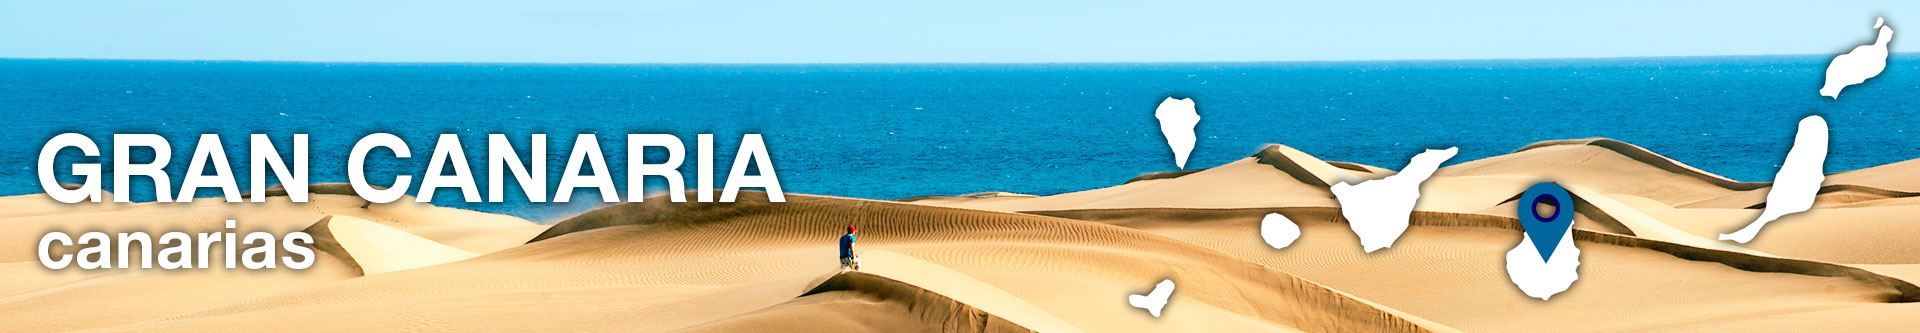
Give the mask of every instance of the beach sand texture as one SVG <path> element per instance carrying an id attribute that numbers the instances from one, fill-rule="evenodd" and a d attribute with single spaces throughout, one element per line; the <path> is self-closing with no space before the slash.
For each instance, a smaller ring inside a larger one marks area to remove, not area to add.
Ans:
<path id="1" fill-rule="evenodd" d="M 547 226 L 508 216 L 410 203 L 375 205 L 319 185 L 311 203 L 288 203 L 282 196 L 261 204 L 54 204 L 39 194 L 0 198 L 0 280 L 0 330 L 11 332 L 68 331 L 780 331 L 784 332 L 1027 331 L 1058 332 L 1213 331 L 1503 332 L 1508 331 L 1907 331 L 1920 324 L 1920 176 L 1920 159 L 1830 175 L 1814 210 L 1772 223 L 1751 245 L 1719 242 L 1713 236 L 1738 228 L 1759 214 L 1767 184 L 1732 181 L 1624 142 L 1602 139 L 1546 141 L 1503 155 L 1447 165 L 1426 183 L 1409 230 L 1392 247 L 1367 255 L 1343 220 L 1328 184 L 1387 176 L 1393 168 L 1327 161 L 1283 145 L 1271 145 L 1240 161 L 1201 170 L 1149 174 L 1108 187 L 1048 196 L 1001 193 L 920 197 L 891 201 L 796 195 L 776 204 L 753 192 L 730 204 L 641 202 L 606 206 Z M 36 261 L 33 246 L 46 231 L 214 231 L 230 217 L 245 231 L 307 231 L 316 237 L 317 264 L 306 270 L 47 270 Z M 1540 181 L 1558 181 L 1577 196 L 1574 241 L 1581 250 L 1580 281 L 1550 301 L 1529 298 L 1506 279 L 1503 254 L 1522 238 L 1513 203 L 1523 188 Z M 1283 213 L 1302 228 L 1300 239 L 1286 249 L 1272 249 L 1259 239 L 1259 222 L 1266 213 Z M 859 226 L 863 271 L 838 274 L 834 241 L 848 224 Z M 1127 305 L 1126 295 L 1146 292 L 1164 278 L 1179 282 L 1160 319 Z"/>

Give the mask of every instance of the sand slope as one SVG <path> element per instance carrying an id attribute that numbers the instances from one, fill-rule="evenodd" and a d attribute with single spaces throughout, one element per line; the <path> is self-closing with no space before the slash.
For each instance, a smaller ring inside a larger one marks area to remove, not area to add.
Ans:
<path id="1" fill-rule="evenodd" d="M 702 325 L 691 330 L 721 332 L 791 330 L 824 331 L 874 331 L 909 327 L 927 331 L 997 331 L 1080 332 L 1078 328 L 1004 291 L 955 271 L 911 257 L 883 251 L 871 251 L 861 256 L 869 271 L 835 275 L 794 300 L 748 314 Z M 811 320 L 822 316 L 833 316 L 841 320 Z M 933 291 L 919 286 L 939 288 Z"/>
<path id="2" fill-rule="evenodd" d="M 1900 162 L 1846 172 L 1831 175 L 1825 184 L 1860 185 L 1887 190 L 1905 192 L 1920 192 L 1920 177 L 1914 177 L 1915 173 L 1920 171 L 1920 159 L 1912 159 Z"/>
<path id="3" fill-rule="evenodd" d="M 438 228 L 450 231 L 470 228 L 518 234 L 516 244 L 545 228 L 513 217 L 488 214 L 485 220 L 461 219 L 476 212 L 409 204 L 368 207 L 356 197 L 336 195 L 315 195 L 311 203 L 299 204 L 278 200 L 261 203 L 231 204 L 204 200 L 192 203 L 71 205 L 52 213 L 0 218 L 0 243 L 21 245 L 17 251 L 0 251 L 0 292 L 0 322 L 6 322 L 7 331 L 45 331 L 111 327 L 151 321 L 359 277 L 361 271 L 354 263 L 318 250 L 315 266 L 307 270 L 252 271 L 219 269 L 178 271 L 148 270 L 48 270 L 35 261 L 33 244 L 48 231 L 148 232 L 155 236 L 166 231 L 207 232 L 225 230 L 223 224 L 228 217 L 238 221 L 237 232 L 265 231 L 277 234 L 303 230 L 332 212 L 378 218 L 366 228 Z M 467 242 L 477 248 L 509 246 L 474 237 Z M 41 195 L 6 197 L 10 203 L 46 200 Z M 208 255 L 217 258 L 224 255 L 217 249 Z M 373 243 L 385 243 L 383 239 L 369 239 Z"/>
<path id="4" fill-rule="evenodd" d="M 1556 181 L 1565 185 L 1589 188 L 1604 192 L 1640 196 L 1671 204 L 1705 199 L 1737 191 L 1761 188 L 1763 184 L 1737 182 L 1693 167 L 1634 145 L 1609 139 L 1581 139 L 1542 142 L 1530 145 L 1512 153 L 1458 164 L 1441 170 L 1440 175 L 1454 176 L 1513 174 L 1526 175 L 1545 181 Z"/>
<path id="5" fill-rule="evenodd" d="M 832 198 L 792 197 L 784 204 L 678 205 L 651 203 L 621 205 L 589 213 L 557 225 L 532 245 L 614 230 L 638 228 L 654 232 L 751 233 L 755 246 L 805 246 L 819 252 L 813 261 L 824 270 L 832 269 L 831 242 L 842 225 L 853 224 L 862 227 L 866 251 L 886 251 L 913 258 L 914 266 L 937 265 L 947 269 L 876 268 L 869 271 L 931 290 L 981 290 L 991 285 L 1083 331 L 1107 331 L 1162 327 L 1182 322 L 1233 330 L 1344 326 L 1408 331 L 1419 326 L 1368 305 L 1347 300 L 1337 292 L 1188 244 L 1124 228 L 1045 217 Z M 1230 282 L 1194 286 L 1178 296 L 1190 310 L 1155 321 L 1126 306 L 1123 296 L 1154 284 L 1163 276 Z M 929 279 L 918 275 L 949 270 L 965 275 Z M 991 311 L 1000 300 L 973 305 Z M 885 255 L 875 267 L 885 265 L 891 255 Z M 956 301 L 969 302 L 974 298 L 955 296 Z M 969 287 L 951 286 L 956 280 Z M 937 285 L 925 281 L 947 281 Z"/>
<path id="6" fill-rule="evenodd" d="M 364 275 L 370 275 L 431 266 L 472 258 L 477 254 L 439 243 L 392 227 L 345 215 L 336 215 L 327 217 L 304 230 L 315 237 L 315 249 L 327 253 L 354 265 Z"/>
<path id="7" fill-rule="evenodd" d="M 1385 171 L 1365 171 L 1368 167 L 1347 163 L 1345 167 L 1336 166 L 1293 148 L 1277 144 L 1267 146 L 1250 157 L 1220 166 L 1203 170 L 1161 173 L 1137 177 L 1119 186 L 1050 196 L 1026 198 L 1006 198 L 996 197 L 971 200 L 952 198 L 936 201 L 913 201 L 924 204 L 1001 211 L 1021 211 L 1072 208 L 1125 208 L 1134 207 L 1213 208 L 1325 206 L 1335 205 L 1329 186 L 1344 180 L 1361 180 L 1383 177 L 1392 173 Z"/>

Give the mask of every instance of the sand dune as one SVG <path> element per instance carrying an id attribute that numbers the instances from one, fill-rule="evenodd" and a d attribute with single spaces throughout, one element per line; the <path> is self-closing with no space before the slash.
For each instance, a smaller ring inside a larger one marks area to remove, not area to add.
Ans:
<path id="1" fill-rule="evenodd" d="M 1374 166 L 1349 162 L 1325 161 L 1330 165 L 1343 169 L 1368 174 L 1374 176 L 1383 176 L 1394 173 L 1394 170 L 1391 170 Z"/>
<path id="2" fill-rule="evenodd" d="M 863 229 L 863 239 L 875 240 L 869 249 L 893 252 L 943 266 L 1000 288 L 1086 331 L 1109 331 L 1173 326 L 1169 323 L 1188 323 L 1231 329 L 1303 327 L 1374 327 L 1378 329 L 1407 330 L 1419 327 L 1406 320 L 1351 300 L 1316 285 L 1187 244 L 1128 229 L 1071 220 L 857 200 L 803 197 L 783 204 L 679 205 L 652 202 L 617 205 L 557 224 L 532 244 L 564 240 L 575 234 L 594 234 L 597 230 L 637 228 L 654 232 L 693 230 L 731 234 L 751 231 L 756 244 L 782 245 L 811 244 L 820 250 L 820 263 L 826 264 L 831 248 L 819 240 L 832 240 L 840 226 L 853 223 Z M 1161 321 L 1134 314 L 1121 297 L 1170 275 L 1179 278 L 1224 282 L 1185 290 L 1174 297 L 1189 301 L 1187 314 L 1171 312 Z M 1168 261 L 1187 263 L 1170 267 Z"/>
<path id="3" fill-rule="evenodd" d="M 130 206 L 125 204 L 114 203 L 105 199 L 99 203 L 84 203 L 68 204 L 59 202 L 42 195 L 22 195 L 16 196 L 0 197 L 0 207 L 5 207 L 5 210 L 0 210 L 0 218 L 9 218 L 39 215 L 62 214 L 69 212 L 76 207 L 84 207 L 83 209 L 90 211 L 104 211 Z M 111 194 L 103 191 L 102 198 L 111 198 Z"/>
<path id="4" fill-rule="evenodd" d="M 855 222 L 869 229 L 877 268 L 869 274 L 897 281 L 912 281 L 920 289 L 958 294 L 949 298 L 968 308 L 1012 313 L 991 315 L 1027 328 L 1072 327 L 1093 332 L 1190 325 L 1227 330 L 1308 330 L 1342 328 L 1412 331 L 1433 324 L 1405 318 L 1303 280 L 1192 245 L 1129 229 L 1064 219 L 858 200 L 799 196 L 784 204 L 676 205 L 651 202 L 615 206 L 560 223 L 530 243 L 470 259 L 348 278 L 340 276 L 281 289 L 226 291 L 233 299 L 103 322 L 48 322 L 31 330 L 113 326 L 121 329 L 168 331 L 210 326 L 249 327 L 271 330 L 386 328 L 480 330 L 523 328 L 549 330 L 640 328 L 664 330 L 714 324 L 804 298 L 833 272 L 829 242 L 838 226 Z M 1201 282 L 1182 291 L 1163 320 L 1137 315 L 1121 301 L 1124 295 L 1167 276 Z M 340 234 L 351 231 L 364 241 L 423 242 L 390 234 L 402 228 L 342 230 L 340 221 L 361 221 L 336 216 L 324 226 L 363 267 L 367 258 Z M 114 298 L 54 298 L 30 294 L 13 304 L 94 306 L 122 301 Z M 538 307 L 541 323 L 508 323 L 525 316 L 502 316 L 503 311 L 521 312 Z M 7 313 L 29 318 L 47 313 L 23 308 Z M 924 323 L 922 312 L 896 322 Z M 156 288 L 145 283 L 114 283 L 127 288 Z M 899 252 L 898 260 L 876 251 Z M 603 320 L 619 312 L 625 320 Z"/>
<path id="5" fill-rule="evenodd" d="M 1823 186 L 1818 190 L 1814 205 L 1815 208 L 1834 207 L 1846 207 L 1858 203 L 1901 198 L 1920 197 L 1920 193 L 1889 190 L 1862 185 L 1844 184 L 1829 184 Z M 1767 192 L 1763 190 L 1751 190 L 1738 192 L 1719 197 L 1678 205 L 1685 208 L 1733 208 L 1760 209 L 1765 207 Z"/>
<path id="6" fill-rule="evenodd" d="M 314 248 L 354 265 L 364 276 L 437 265 L 473 258 L 476 254 L 449 246 L 391 227 L 349 216 L 335 215 L 327 217 L 304 230 L 315 237 Z"/>
<path id="7" fill-rule="evenodd" d="M 1521 175 L 1559 182 L 1564 185 L 1585 187 L 1608 193 L 1626 194 L 1650 198 L 1672 205 L 1714 197 L 1732 192 L 1761 188 L 1764 184 L 1739 182 L 1701 170 L 1634 145 L 1609 139 L 1580 139 L 1542 142 L 1530 145 L 1512 153 L 1463 163 L 1443 168 L 1438 174 L 1445 176 L 1496 175 L 1506 174 Z"/>
<path id="8" fill-rule="evenodd" d="M 1392 170 L 1322 159 L 1284 145 L 1271 145 L 1240 161 L 1205 169 L 1147 174 L 1109 187 L 1044 197 L 1001 192 L 908 198 L 897 202 L 796 195 L 777 205 L 752 192 L 734 204 L 677 204 L 656 200 L 603 207 L 547 226 L 508 216 L 411 203 L 369 204 L 336 185 L 315 185 L 313 203 L 288 203 L 281 196 L 261 205 L 222 203 L 58 205 L 38 196 L 0 197 L 0 244 L 30 244 L 48 230 L 215 231 L 227 217 L 241 221 L 241 229 L 281 232 L 305 230 L 317 236 L 318 263 L 308 271 L 47 271 L 26 251 L 0 251 L 0 321 L 8 331 L 193 331 L 238 329 L 269 331 L 1088 331 L 1535 331 L 1544 326 L 1570 331 L 1903 331 L 1920 324 L 1920 250 L 1910 239 L 1920 233 L 1920 200 L 1912 161 L 1832 175 L 1815 210 L 1783 218 L 1746 246 L 1713 240 L 1756 216 L 1765 184 L 1734 182 L 1620 141 L 1586 139 L 1543 142 L 1509 154 L 1445 166 L 1426 182 L 1410 228 L 1395 247 L 1366 255 L 1340 215 L 1326 184 L 1390 175 Z M 1502 255 L 1521 239 L 1515 200 L 1522 189 L 1540 181 L 1561 181 L 1576 197 L 1574 242 L 1582 250 L 1579 282 L 1549 302 L 1527 297 L 1506 280 Z M 859 225 L 864 271 L 838 275 L 833 242 L 845 225 Z M 1301 225 L 1301 238 L 1277 251 L 1259 239 L 1258 220 L 1275 211 Z M 1127 305 L 1125 295 L 1145 292 L 1163 278 L 1180 283 L 1160 319 Z"/>
<path id="9" fill-rule="evenodd" d="M 1136 178 L 1118 186 L 1043 197 L 1012 199 L 976 200 L 914 201 L 925 204 L 999 211 L 1020 211 L 1074 208 L 1131 208 L 1135 207 L 1210 208 L 1327 206 L 1335 205 L 1329 186 L 1342 180 L 1356 180 L 1376 178 L 1385 175 L 1337 167 L 1308 154 L 1283 145 L 1268 145 L 1252 156 L 1222 166 L 1190 172 L 1152 174 Z"/>
<path id="10" fill-rule="evenodd" d="M 1900 192 L 1920 192 L 1920 177 L 1914 177 L 1915 174 L 1920 173 L 1920 159 L 1912 159 L 1900 162 L 1862 169 L 1834 174 L 1829 177 L 1826 184 L 1859 185 Z"/>
<path id="11" fill-rule="evenodd" d="M 1911 309 L 1920 293 L 1912 284 L 1855 268 L 1808 261 L 1753 256 L 1608 234 L 1576 231 L 1576 244 L 1583 250 L 1581 278 L 1572 289 L 1548 302 L 1528 298 L 1504 279 L 1500 255 L 1520 240 L 1517 224 L 1511 218 L 1451 213 L 1416 213 L 1413 226 L 1398 246 L 1374 255 L 1363 254 L 1334 209 L 1321 208 L 1280 209 L 1304 228 L 1302 238 L 1286 250 L 1270 249 L 1246 232 L 1256 228 L 1262 209 L 1211 210 L 1147 209 L 1070 211 L 1045 213 L 1120 225 L 1153 232 L 1208 247 L 1324 283 L 1331 287 L 1465 331 L 1522 331 L 1551 326 L 1568 331 L 1636 331 L 1708 323 L 1725 318 L 1764 318 L 1775 313 L 1826 309 L 1885 313 L 1884 309 Z M 1814 326 L 1848 327 L 1845 318 Z M 1847 319 L 1872 318 L 1862 313 Z M 1805 327 L 1809 324 L 1781 321 Z"/>
<path id="12" fill-rule="evenodd" d="M 646 203 L 619 205 L 557 224 L 555 230 L 526 245 L 446 264 L 362 277 L 128 327 L 141 330 L 170 330 L 217 325 L 295 329 L 322 324 L 323 318 L 356 317 L 347 327 L 436 328 L 459 330 L 529 328 L 572 330 L 630 328 L 669 330 L 710 324 L 719 327 L 751 327 L 757 318 L 803 315 L 816 320 L 840 318 L 854 322 L 820 323 L 822 331 L 890 322 L 929 325 L 924 316 L 947 318 L 1000 318 L 1025 328 L 1071 327 L 1088 331 L 1167 329 L 1184 325 L 1221 330 L 1322 330 L 1340 328 L 1376 331 L 1413 331 L 1445 328 L 1405 318 L 1303 280 L 1189 244 L 1130 229 L 1064 219 L 858 200 L 793 196 L 784 204 L 678 205 Z M 894 311 L 903 307 L 848 299 L 875 292 L 907 292 L 864 289 L 851 293 L 816 292 L 834 271 L 829 240 L 843 223 L 857 223 L 869 230 L 867 250 L 881 267 L 866 273 L 894 281 L 909 281 L 917 289 L 911 301 L 942 301 L 931 296 L 952 293 L 950 308 L 984 311 L 981 316 L 934 312 Z M 1198 283 L 1176 295 L 1177 304 L 1159 321 L 1132 312 L 1121 297 L 1167 276 Z M 537 308 L 542 324 L 502 322 L 526 318 L 499 314 Z M 870 307 L 853 313 L 830 304 Z M 873 317 L 890 313 L 914 318 Z M 912 328 L 888 326 L 880 330 L 894 331 Z"/>
<path id="13" fill-rule="evenodd" d="M 862 256 L 872 270 L 835 275 L 794 300 L 748 314 L 695 327 L 693 331 L 734 332 L 741 331 L 874 331 L 907 329 L 927 331 L 1007 331 L 1077 332 L 1081 330 L 1004 291 L 955 271 L 907 256 L 881 251 L 871 251 Z M 823 316 L 830 316 L 840 320 L 812 320 Z M 922 285 L 934 286 L 940 290 L 925 289 Z M 992 313 L 1006 314 L 1005 319 Z M 801 328 L 807 325 L 823 326 Z"/>
<path id="14" fill-rule="evenodd" d="M 1785 257 L 1853 264 L 1897 264 L 1920 263 L 1920 248 L 1913 247 L 1913 235 L 1920 235 L 1920 224 L 1912 220 L 1914 216 L 1920 216 L 1920 202 L 1912 202 L 1906 205 L 1816 208 L 1807 212 L 1788 216 L 1767 227 L 1756 240 L 1744 247 Z M 1758 210 L 1746 209 L 1666 209 L 1647 211 L 1653 216 L 1664 221 L 1677 221 L 1670 224 L 1691 234 L 1705 237 L 1739 228 L 1752 219 Z"/>
<path id="15" fill-rule="evenodd" d="M 1761 256 L 1773 256 L 1766 253 L 1686 232 L 1670 225 L 1657 218 L 1647 215 L 1641 207 L 1661 205 L 1648 199 L 1640 206 L 1630 205 L 1607 194 L 1578 187 L 1570 187 L 1569 191 L 1577 197 L 1577 203 L 1594 213 L 1588 216 L 1606 216 L 1605 220 L 1611 220 L 1632 231 L 1629 235 L 1650 240 L 1684 245 L 1698 248 L 1718 250 Z"/>
<path id="16" fill-rule="evenodd" d="M 794 300 L 757 311 L 686 329 L 693 332 L 749 332 L 788 331 L 826 332 L 895 331 L 999 332 L 1025 332 L 1034 331 L 954 300 L 888 278 L 862 273 L 849 273 L 836 276 Z"/>
<path id="17" fill-rule="evenodd" d="M 916 201 L 915 203 L 998 211 L 1044 210 L 1065 207 L 1090 207 L 1113 208 L 1137 207 L 1226 208 L 1277 206 L 1324 206 L 1333 204 L 1332 194 L 1324 186 L 1306 184 L 1285 173 L 1275 171 L 1275 167 L 1258 162 L 1254 157 L 1178 177 L 1132 182 L 1113 187 L 1034 198 L 983 200 Z M 1198 192 L 1222 193 L 1219 197 L 1185 195 Z M 1234 182 L 1231 187 L 1214 186 L 1223 182 Z"/>
<path id="18" fill-rule="evenodd" d="M 1881 188 L 1899 188 L 1899 183 L 1857 181 L 1847 185 L 1828 185 L 1818 210 L 1790 217 L 1762 236 L 1773 239 L 1745 246 L 1715 241 L 1714 235 L 1736 228 L 1759 212 L 1754 204 L 1764 202 L 1764 184 L 1737 182 L 1694 168 L 1630 144 L 1602 139 L 1543 142 L 1509 154 L 1446 167 L 1422 189 L 1427 193 L 1416 210 L 1451 216 L 1485 216 L 1511 219 L 1516 213 L 1512 202 L 1523 188 L 1537 181 L 1558 181 L 1575 190 L 1577 205 L 1576 229 L 1614 234 L 1580 234 L 1582 244 L 1598 238 L 1612 240 L 1608 245 L 1633 244 L 1641 251 L 1667 251 L 1665 261 L 1717 263 L 1713 265 L 1688 264 L 1673 269 L 1657 262 L 1640 270 L 1655 273 L 1678 268 L 1700 277 L 1730 275 L 1764 278 L 1786 266 L 1813 282 L 1780 288 L 1817 291 L 1821 280 L 1843 275 L 1867 288 L 1837 295 L 1876 305 L 1824 311 L 1844 319 L 1784 323 L 1779 328 L 1831 326 L 1909 305 L 1888 301 L 1911 301 L 1911 285 L 1899 278 L 1877 275 L 1843 266 L 1819 263 L 1911 263 L 1916 247 L 1904 243 L 1920 224 L 1901 220 L 1920 211 L 1920 200 L 1906 200 L 1907 194 Z M 1167 182 L 1145 195 L 1168 199 L 1141 203 L 1110 199 L 1098 202 L 1040 199 L 971 206 L 1100 221 L 1145 230 L 1240 255 L 1273 253 L 1256 239 L 1257 221 L 1265 212 L 1310 209 L 1338 212 L 1333 205 L 1294 201 L 1258 208 L 1178 203 L 1214 199 L 1222 190 L 1276 183 L 1273 178 L 1289 178 L 1307 186 L 1305 193 L 1319 194 L 1315 185 L 1338 173 L 1269 161 L 1280 166 L 1260 174 L 1238 162 L 1223 167 L 1247 173 L 1232 177 L 1204 177 L 1207 171 L 1058 196 L 1062 199 L 1087 193 L 1133 191 L 1108 194 L 1133 198 L 1132 192 L 1148 191 L 1136 183 Z M 1374 271 L 1354 271 L 1350 266 L 1315 275 L 1295 270 L 1303 263 L 1322 263 L 1321 257 L 1354 257 L 1358 247 L 1350 232 L 1323 225 L 1340 221 L 1333 217 L 1309 217 L 1323 224 L 1304 232 L 1302 240 L 1333 236 L 1351 247 L 1312 251 L 1280 260 L 1246 259 L 1318 280 L 1349 281 L 1354 276 L 1403 276 L 1395 270 L 1400 260 Z M 1664 293 L 1695 288 L 1703 293 L 1607 296 L 1589 307 L 1636 307 L 1632 305 L 1605 305 L 1625 299 L 1683 304 L 1709 294 L 1748 301 L 1719 284 L 1727 280 L 1715 277 L 1712 282 L 1685 287 L 1634 279 L 1593 289 L 1638 289 Z M 1519 294 L 1498 275 L 1498 254 L 1517 241 L 1517 231 L 1490 241 L 1484 236 L 1469 237 L 1489 256 L 1468 256 L 1494 262 L 1465 270 L 1494 273 L 1476 278 L 1475 285 L 1499 288 L 1506 294 Z M 1423 305 L 1436 311 L 1453 309 L 1451 298 L 1439 297 L 1432 304 L 1381 302 L 1453 327 L 1469 330 L 1523 328 L 1528 326 L 1453 320 L 1444 312 L 1433 318 Z M 1799 295 L 1760 300 L 1748 306 L 1756 318 L 1799 306 Z M 1188 211 L 1235 212 L 1215 218 L 1234 221 L 1234 227 L 1162 215 Z M 1692 323 L 1651 320 L 1608 327 L 1624 330 L 1654 327 L 1691 327 Z M 1404 240 L 1418 243 L 1423 235 L 1457 242 L 1461 232 L 1415 232 Z M 1889 166 L 1856 173 L 1855 179 L 1886 180 Z M 1376 291 L 1388 295 L 1418 295 L 1418 288 Z M 1753 201 L 1736 205 L 1737 209 L 1697 208 L 1728 205 L 1754 193 Z M 1418 250 L 1452 258 L 1462 250 L 1444 249 Z M 1099 217 L 1101 210 L 1140 215 L 1127 218 Z M 1672 310 L 1705 315 L 1715 307 Z M 1700 269 L 1732 266 L 1739 275 Z M 1378 301 L 1369 294 L 1331 284 L 1335 288 Z M 1294 158 L 1305 153 L 1264 154 L 1260 156 Z M 1622 252 L 1602 249 L 1587 256 L 1610 255 Z M 1251 206 L 1251 200 L 1235 198 L 1226 200 Z M 1398 278 L 1369 280 L 1406 284 Z M 1643 309 L 1660 309 L 1668 305 L 1646 304 Z M 1461 316 L 1491 315 L 1479 310 Z M 1503 294 L 1481 289 L 1477 295 Z M 1753 325 L 1757 321 L 1742 319 L 1740 325 Z M 1422 258 L 1442 263 L 1448 258 Z M 1281 252 L 1293 253 L 1299 244 Z"/>

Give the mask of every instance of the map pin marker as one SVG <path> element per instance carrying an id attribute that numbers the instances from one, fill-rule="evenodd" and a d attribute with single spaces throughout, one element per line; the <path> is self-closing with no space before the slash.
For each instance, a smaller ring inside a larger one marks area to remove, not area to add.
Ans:
<path id="1" fill-rule="evenodd" d="M 1571 194 L 1564 187 L 1552 182 L 1542 182 L 1532 186 L 1523 193 L 1518 202 L 1518 216 L 1523 229 L 1544 261 L 1549 260 L 1555 249 L 1573 223 L 1574 208 Z M 1550 204 L 1556 208 L 1551 216 L 1542 216 L 1536 207 L 1542 203 Z"/>

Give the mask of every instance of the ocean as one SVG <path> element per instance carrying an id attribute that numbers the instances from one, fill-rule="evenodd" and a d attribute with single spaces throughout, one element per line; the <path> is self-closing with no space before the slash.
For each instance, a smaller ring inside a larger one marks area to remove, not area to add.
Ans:
<path id="1" fill-rule="evenodd" d="M 106 146 L 112 133 L 158 133 L 173 139 L 173 174 L 182 174 L 199 133 L 223 133 L 238 174 L 245 176 L 245 134 L 268 133 L 284 143 L 293 132 L 312 135 L 313 182 L 345 182 L 347 151 L 358 138 L 373 132 L 390 132 L 407 139 L 416 158 L 402 161 L 383 159 L 369 167 L 379 175 L 420 174 L 439 133 L 462 135 L 476 174 L 485 174 L 485 134 L 503 132 L 523 144 L 529 133 L 549 133 L 550 183 L 557 183 L 574 133 L 599 133 L 617 175 L 624 167 L 624 133 L 672 133 L 691 143 L 696 133 L 715 133 L 719 142 L 716 174 L 724 176 L 741 133 L 762 133 L 786 192 L 882 199 L 992 191 L 1053 194 L 1114 185 L 1144 173 L 1175 169 L 1152 114 L 1156 105 L 1168 96 L 1196 98 L 1200 115 L 1199 142 L 1187 166 L 1201 169 L 1249 156 L 1265 143 L 1284 143 L 1325 159 L 1399 168 L 1423 148 L 1461 147 L 1456 163 L 1510 152 L 1532 142 L 1554 139 L 1608 137 L 1634 143 L 1708 171 L 1745 181 L 1769 181 L 1791 144 L 1797 120 L 1813 113 L 1825 116 L 1831 127 L 1830 174 L 1920 157 L 1920 122 L 1911 103 L 1920 95 L 1920 64 L 1899 53 L 1882 76 L 1847 89 L 1837 102 L 1817 95 L 1829 55 L 1539 60 L 1118 64 L 603 65 L 535 64 L 409 64 L 43 60 L 0 60 L 0 194 L 39 193 L 34 167 L 41 145 L 59 132 L 84 132 Z M 462 203 L 456 191 L 440 191 L 435 204 L 554 221 L 600 204 Z M 150 187 L 134 197 L 151 199 Z"/>

